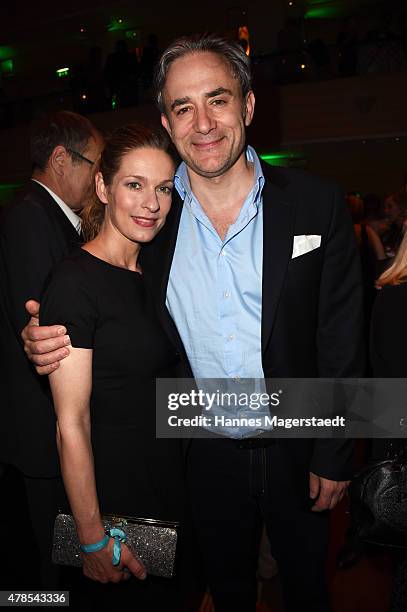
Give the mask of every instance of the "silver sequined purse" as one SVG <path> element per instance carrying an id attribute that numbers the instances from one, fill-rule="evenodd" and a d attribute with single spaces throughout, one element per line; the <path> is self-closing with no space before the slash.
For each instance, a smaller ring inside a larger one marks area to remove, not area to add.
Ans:
<path id="1" fill-rule="evenodd" d="M 176 552 L 178 523 L 150 519 L 107 515 L 102 516 L 105 531 L 115 527 L 122 529 L 126 535 L 126 543 L 136 558 L 140 558 L 148 573 L 157 576 L 172 577 L 174 573 L 175 558 Z M 82 556 L 74 520 L 72 516 L 67 514 L 59 514 L 56 518 L 54 528 L 52 558 L 53 563 L 63 565 L 80 567 L 82 563 Z"/>

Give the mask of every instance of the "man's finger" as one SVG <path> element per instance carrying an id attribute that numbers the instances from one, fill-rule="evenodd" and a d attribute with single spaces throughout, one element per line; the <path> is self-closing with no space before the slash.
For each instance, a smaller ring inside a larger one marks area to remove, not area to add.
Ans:
<path id="1" fill-rule="evenodd" d="M 347 489 L 347 484 L 343 484 L 338 487 L 338 489 L 333 496 L 331 500 L 330 510 L 331 509 L 332 509 L 339 503 L 340 503 L 344 496 Z"/>
<path id="2" fill-rule="evenodd" d="M 59 350 L 68 351 L 65 356 L 69 355 L 70 340 L 69 336 L 65 335 L 57 338 L 48 338 L 43 340 L 33 341 L 27 341 L 25 348 L 26 352 L 30 355 L 43 355 L 44 357 L 48 354 Z"/>
<path id="3" fill-rule="evenodd" d="M 28 351 L 28 355 L 30 360 L 37 366 L 47 366 L 51 365 L 56 362 L 59 362 L 64 359 L 69 355 L 69 348 L 63 348 L 55 351 L 51 351 L 44 354 L 42 353 L 36 353 Z"/>
<path id="4" fill-rule="evenodd" d="M 331 510 L 339 503 L 340 499 L 340 494 L 339 492 L 335 492 L 332 496 L 330 502 L 329 509 Z"/>
<path id="5" fill-rule="evenodd" d="M 317 501 L 311 509 L 312 511 L 317 512 L 322 512 L 329 509 L 330 507 L 331 498 L 329 497 L 322 497 L 320 496 Z"/>
<path id="6" fill-rule="evenodd" d="M 42 326 L 30 325 L 23 329 L 28 340 L 33 342 L 42 340 L 55 339 L 61 339 L 65 340 L 66 335 L 67 331 L 65 327 L 60 325 L 48 326 Z M 64 346 L 64 341 L 60 342 L 60 346 Z"/>
<path id="7" fill-rule="evenodd" d="M 29 339 L 29 335 L 30 331 L 33 326 L 39 326 L 39 319 L 35 317 L 31 317 L 28 323 L 23 329 L 21 332 L 21 336 L 25 344 Z"/>
<path id="8" fill-rule="evenodd" d="M 35 367 L 37 374 L 42 375 L 48 375 L 52 373 L 54 371 L 59 368 L 61 362 L 57 362 L 46 366 L 37 366 Z"/>
<path id="9" fill-rule="evenodd" d="M 38 318 L 40 310 L 40 305 L 37 301 L 33 300 L 29 300 L 25 303 L 25 307 L 28 313 L 32 316 Z"/>
<path id="10" fill-rule="evenodd" d="M 329 509 L 331 501 L 334 491 L 335 490 L 328 486 L 321 480 L 321 486 L 319 495 L 317 500 L 312 509 L 312 510 L 317 511 L 321 511 Z"/>
<path id="11" fill-rule="evenodd" d="M 315 500 L 318 496 L 320 489 L 320 478 L 316 475 L 311 472 L 309 482 L 310 498 Z"/>

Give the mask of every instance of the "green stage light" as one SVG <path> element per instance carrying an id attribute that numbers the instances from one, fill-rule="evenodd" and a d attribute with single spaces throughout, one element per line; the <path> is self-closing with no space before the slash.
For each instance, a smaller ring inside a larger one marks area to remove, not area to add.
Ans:
<path id="1" fill-rule="evenodd" d="M 0 183 L 0 190 L 4 191 L 5 190 L 9 190 L 9 191 L 20 188 L 22 185 L 22 183 Z"/>
<path id="2" fill-rule="evenodd" d="M 136 30 L 127 30 L 125 33 L 125 38 L 129 39 L 134 40 L 138 38 Z"/>
<path id="3" fill-rule="evenodd" d="M 343 14 L 339 7 L 332 6 L 316 6 L 309 9 L 305 14 L 305 19 L 327 19 L 339 17 Z"/>
<path id="4" fill-rule="evenodd" d="M 22 183 L 0 183 L 0 208 L 9 204 L 12 202 L 16 195 L 16 191 L 22 187 Z"/>
<path id="5" fill-rule="evenodd" d="M 0 61 L 12 58 L 15 54 L 15 50 L 13 47 L 4 45 L 0 47 Z"/>
<path id="6" fill-rule="evenodd" d="M 56 74 L 58 78 L 64 78 L 69 76 L 70 72 L 70 68 L 68 67 L 64 67 L 56 70 Z"/>
<path id="7" fill-rule="evenodd" d="M 14 73 L 14 62 L 11 58 L 6 60 L 0 61 L 0 70 L 3 76 L 12 76 Z"/>
<path id="8" fill-rule="evenodd" d="M 308 8 L 305 14 L 305 19 L 328 19 L 337 17 L 342 16 L 346 13 L 346 9 L 343 2 L 340 0 L 308 0 L 307 4 Z"/>
<path id="9" fill-rule="evenodd" d="M 303 159 L 303 155 L 298 152 L 294 152 L 282 151 L 284 152 L 269 153 L 261 154 L 260 157 L 261 159 L 270 165 L 275 166 L 285 166 L 290 165 L 292 161 Z"/>
<path id="10" fill-rule="evenodd" d="M 118 18 L 111 21 L 107 28 L 109 32 L 121 31 L 128 30 L 131 25 L 130 23 L 122 18 Z"/>

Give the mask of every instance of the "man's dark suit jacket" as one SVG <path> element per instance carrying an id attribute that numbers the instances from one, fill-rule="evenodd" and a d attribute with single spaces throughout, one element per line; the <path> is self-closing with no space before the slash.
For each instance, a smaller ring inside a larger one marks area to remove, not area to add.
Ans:
<path id="1" fill-rule="evenodd" d="M 0 418 L 0 461 L 14 465 L 28 476 L 49 477 L 57 475 L 59 471 L 55 437 L 55 420 L 47 377 L 39 377 L 25 355 L 20 334 L 29 319 L 23 304 L 30 298 L 40 301 L 43 290 L 51 270 L 74 246 L 79 244 L 80 238 L 72 224 L 49 193 L 38 183 L 30 181 L 25 190 L 3 214 L 0 225 L 1 307 L 0 313 L 1 353 L 3 376 L 1 384 L 2 394 Z"/>
<path id="2" fill-rule="evenodd" d="M 263 249 L 262 322 L 262 364 L 266 378 L 278 377 L 331 378 L 363 376 L 362 323 L 362 290 L 359 259 L 352 225 L 341 190 L 331 182 L 311 176 L 299 170 L 272 167 L 264 165 L 263 216 L 264 220 Z M 282 449 L 288 475 L 298 482 L 297 490 L 308 498 L 309 471 L 333 480 L 346 480 L 351 474 L 352 443 L 347 441 L 323 439 L 282 439 L 277 442 Z M 152 284 L 159 306 L 161 319 L 167 331 L 174 339 L 185 362 L 185 376 L 191 375 L 185 352 L 175 326 L 165 306 L 166 292 L 182 208 L 180 198 L 175 194 L 172 208 L 163 229 L 153 242 L 143 252 L 142 263 L 145 275 Z M 321 247 L 292 260 L 293 239 L 295 235 L 321 235 Z M 188 304 L 185 304 L 185 313 L 188 318 Z"/>

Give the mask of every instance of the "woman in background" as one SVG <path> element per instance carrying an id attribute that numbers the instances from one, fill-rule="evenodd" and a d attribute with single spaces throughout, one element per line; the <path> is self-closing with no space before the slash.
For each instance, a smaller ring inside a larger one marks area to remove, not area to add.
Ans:
<path id="1" fill-rule="evenodd" d="M 407 310 L 407 236 L 405 234 L 391 267 L 383 273 L 377 281 L 377 285 L 379 289 L 374 306 L 372 316 L 370 345 L 371 361 L 373 377 L 378 378 L 407 378 L 407 363 L 404 349 L 407 345 L 407 328 L 405 321 Z M 391 606 L 391 612 L 405 612 L 407 608 L 407 556 L 405 551 L 395 557 L 395 572 Z M 405 440 L 396 439 L 392 440 L 376 439 L 373 442 L 373 459 L 378 460 L 386 458 L 387 454 L 396 450 L 401 450 L 406 444 Z"/>
<path id="2" fill-rule="evenodd" d="M 388 223 L 388 229 L 382 234 L 381 239 L 386 253 L 386 257 L 390 259 L 394 258 L 400 246 L 405 230 L 405 224 L 407 217 L 407 195 L 404 193 L 394 193 L 387 196 L 384 201 L 384 211 L 386 219 Z"/>

